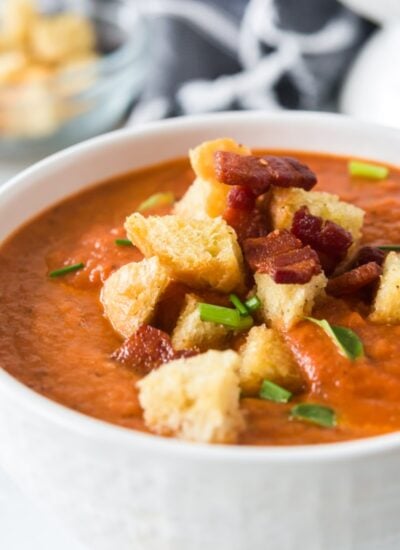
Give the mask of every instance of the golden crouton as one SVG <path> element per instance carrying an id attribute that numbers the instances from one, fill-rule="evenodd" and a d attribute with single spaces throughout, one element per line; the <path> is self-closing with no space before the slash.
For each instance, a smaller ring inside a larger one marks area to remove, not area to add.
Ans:
<path id="1" fill-rule="evenodd" d="M 37 17 L 37 13 L 35 7 L 35 3 L 31 0 L 9 0 L 4 2 L 4 6 L 2 10 L 1 32 L 3 40 L 4 46 L 9 48 L 24 49 L 27 45 L 30 30 Z"/>
<path id="2" fill-rule="evenodd" d="M 313 276 L 311 280 L 305 284 L 277 284 L 270 275 L 256 272 L 255 277 L 257 288 L 257 295 L 262 303 L 262 313 L 265 321 L 275 327 L 289 329 L 304 317 L 311 314 L 315 300 L 319 297 L 324 295 L 324 289 L 327 283 L 327 279 L 323 273 Z"/>
<path id="3" fill-rule="evenodd" d="M 175 215 L 143 217 L 140 213 L 136 213 L 127 218 L 125 226 L 129 238 L 142 252 L 146 257 L 158 256 L 161 262 L 171 270 L 173 278 L 195 288 L 212 288 L 226 292 L 243 289 L 244 283 L 244 275 L 242 254 L 233 229 L 221 218 L 209 218 L 195 219 L 183 218 Z"/>
<path id="4" fill-rule="evenodd" d="M 230 187 L 218 182 L 214 183 L 200 178 L 196 178 L 180 201 L 174 206 L 174 213 L 180 216 L 198 218 L 206 216 L 210 217 L 214 217 L 222 215 L 226 207 L 226 200 Z"/>
<path id="5" fill-rule="evenodd" d="M 400 323 L 400 255 L 394 252 L 390 252 L 386 258 L 384 265 L 379 287 L 375 300 L 370 318 L 373 322 L 397 324 Z"/>
<path id="6" fill-rule="evenodd" d="M 95 46 L 95 36 L 93 28 L 90 22 L 77 14 L 69 13 L 65 13 L 49 18 L 40 18 L 34 24 L 31 30 L 31 46 L 34 57 L 39 61 L 51 63 L 61 63 L 73 58 L 93 51 Z"/>
<path id="7" fill-rule="evenodd" d="M 126 338 L 130 336 L 144 323 L 150 322 L 156 305 L 170 282 L 168 271 L 160 264 L 159 259 L 155 257 L 139 262 L 133 262 L 125 265 L 109 277 L 104 284 L 100 298 L 104 308 L 105 314 L 116 331 Z"/>
<path id="8" fill-rule="evenodd" d="M 189 151 L 189 155 L 192 167 L 197 177 L 210 183 L 222 185 L 216 178 L 214 166 L 214 154 L 218 151 L 226 151 L 244 155 L 251 155 L 251 149 L 239 144 L 232 139 L 228 138 L 222 138 L 204 142 L 195 148 Z"/>
<path id="9" fill-rule="evenodd" d="M 293 356 L 289 349 L 280 335 L 275 329 L 268 328 L 264 325 L 253 327 L 249 332 L 246 340 L 239 351 L 241 356 L 240 377 L 240 384 L 243 391 L 246 395 L 257 395 L 264 379 L 268 380 L 283 386 L 288 389 L 297 389 L 301 384 L 302 378 L 297 365 Z"/>
<path id="10" fill-rule="evenodd" d="M 175 349 L 180 350 L 197 348 L 201 351 L 206 351 L 209 349 L 223 349 L 226 345 L 230 332 L 225 326 L 201 320 L 198 305 L 201 300 L 197 296 L 187 293 L 183 307 L 172 335 L 172 342 Z"/>
<path id="11" fill-rule="evenodd" d="M 212 351 L 186 359 L 174 360 L 153 371 L 138 383 L 140 404 L 144 410 L 144 419 L 147 426 L 154 432 L 165 435 L 174 435 L 185 440 L 207 443 L 234 443 L 239 432 L 244 426 L 242 415 L 239 409 L 239 397 L 240 393 L 238 372 L 240 360 L 237 352 L 229 351 Z"/>
<path id="12" fill-rule="evenodd" d="M 312 191 L 308 192 L 299 188 L 274 188 L 272 195 L 271 206 L 271 214 L 274 228 L 279 229 L 291 228 L 294 213 L 303 206 L 307 206 L 312 215 L 319 216 L 326 220 L 330 220 L 338 224 L 351 233 L 354 242 L 356 243 L 360 240 L 365 212 L 361 209 L 349 203 L 340 200 L 338 196 L 329 193 Z"/>

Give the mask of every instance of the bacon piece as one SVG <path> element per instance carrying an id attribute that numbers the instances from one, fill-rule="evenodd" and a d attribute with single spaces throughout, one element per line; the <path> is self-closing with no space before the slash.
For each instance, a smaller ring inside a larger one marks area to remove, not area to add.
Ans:
<path id="1" fill-rule="evenodd" d="M 234 229 L 240 242 L 250 237 L 259 237 L 268 234 L 267 220 L 266 216 L 256 205 L 256 197 L 250 188 L 242 187 L 235 187 L 228 192 L 227 201 L 227 207 L 224 212 L 223 217 L 228 224 Z"/>
<path id="2" fill-rule="evenodd" d="M 321 217 L 313 216 L 305 205 L 294 214 L 291 230 L 296 237 L 299 238 L 304 245 L 309 245 L 318 253 L 320 260 L 325 272 L 328 274 L 332 273 L 337 265 L 346 257 L 347 252 L 351 245 L 353 240 L 351 234 L 339 225 L 329 220 L 325 222 Z"/>
<path id="3" fill-rule="evenodd" d="M 329 280 L 327 286 L 327 292 L 334 296 L 339 296 L 348 294 L 352 294 L 378 280 L 382 272 L 382 267 L 375 262 L 369 262 L 353 269 L 350 271 Z"/>
<path id="4" fill-rule="evenodd" d="M 287 230 L 275 230 L 265 237 L 257 238 L 250 238 L 245 240 L 243 244 L 244 253 L 247 261 L 251 269 L 255 271 L 261 270 L 271 257 L 283 253 L 302 248 L 302 244 L 300 240 L 295 237 L 292 233 Z"/>
<path id="5" fill-rule="evenodd" d="M 267 273 L 272 276 L 275 282 L 279 284 L 304 284 L 310 281 L 313 275 L 318 275 L 321 271 L 321 267 L 317 253 L 309 246 L 304 247 L 299 239 L 287 230 L 276 230 L 266 237 L 255 239 L 247 239 L 243 244 L 245 257 L 251 269 L 260 273 Z"/>
<path id="6" fill-rule="evenodd" d="M 214 166 L 217 179 L 224 184 L 238 186 L 245 186 L 251 188 L 256 196 L 262 195 L 268 191 L 271 185 L 282 187 L 299 187 L 309 191 L 316 184 L 317 180 L 315 174 L 305 165 L 293 158 L 289 157 L 242 155 L 225 151 L 217 151 L 214 155 Z"/>
<path id="7" fill-rule="evenodd" d="M 383 265 L 386 256 L 385 252 L 377 247 L 373 246 L 364 246 L 359 250 L 357 255 L 353 263 L 353 267 L 358 267 L 367 263 L 374 262 L 381 266 Z"/>
<path id="8" fill-rule="evenodd" d="M 194 350 L 175 351 L 172 345 L 169 335 L 162 331 L 148 325 L 142 325 L 132 336 L 125 340 L 121 347 L 114 352 L 111 357 L 117 361 L 132 368 L 139 374 L 144 375 L 157 368 L 163 364 L 175 359 L 182 357 L 189 357 L 198 353 Z"/>

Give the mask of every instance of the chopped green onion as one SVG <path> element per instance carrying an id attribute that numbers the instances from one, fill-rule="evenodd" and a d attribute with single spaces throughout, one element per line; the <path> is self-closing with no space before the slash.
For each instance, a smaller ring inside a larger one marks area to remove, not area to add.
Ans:
<path id="1" fill-rule="evenodd" d="M 173 192 L 160 192 L 152 195 L 140 204 L 137 209 L 140 212 L 153 208 L 170 205 L 174 203 L 175 199 Z"/>
<path id="2" fill-rule="evenodd" d="M 359 177 L 369 179 L 378 180 L 382 180 L 386 179 L 389 173 L 389 169 L 386 167 L 363 162 L 359 161 L 351 160 L 348 164 L 348 169 L 351 176 L 355 177 Z"/>
<path id="3" fill-rule="evenodd" d="M 117 239 L 115 240 L 115 244 L 119 246 L 133 246 L 133 242 L 128 239 L 124 239 L 120 238 L 122 239 Z"/>
<path id="4" fill-rule="evenodd" d="M 377 249 L 378 248 L 384 251 L 400 251 L 400 244 L 389 244 L 387 245 L 377 245 Z"/>
<path id="5" fill-rule="evenodd" d="M 292 393 L 278 385 L 268 380 L 264 380 L 262 384 L 261 388 L 259 392 L 259 397 L 263 399 L 273 401 L 279 403 L 286 403 L 292 398 Z"/>
<path id="6" fill-rule="evenodd" d="M 304 318 L 322 328 L 327 335 L 334 343 L 337 347 L 341 355 L 351 360 L 353 360 L 364 356 L 364 348 L 362 342 L 355 332 L 350 329 L 345 327 L 332 325 L 325 319 L 321 320 L 309 317 Z"/>
<path id="7" fill-rule="evenodd" d="M 202 321 L 208 322 L 212 322 L 217 324 L 221 324 L 235 330 L 245 330 L 251 327 L 253 323 L 253 320 L 250 316 L 242 317 L 237 309 L 235 309 L 204 303 L 200 303 L 199 306 L 200 317 Z"/>
<path id="8" fill-rule="evenodd" d="M 66 266 L 57 270 L 50 272 L 49 277 L 54 278 L 65 275 L 69 273 L 77 271 L 83 268 L 84 268 L 84 263 L 77 263 L 77 264 Z"/>
<path id="9" fill-rule="evenodd" d="M 236 294 L 230 294 L 229 298 L 232 304 L 234 305 L 241 315 L 248 315 L 248 311 L 246 307 L 240 299 Z"/>
<path id="10" fill-rule="evenodd" d="M 261 301 L 256 295 L 251 297 L 244 302 L 244 304 L 249 311 L 252 312 L 253 312 L 259 309 L 261 305 Z"/>
<path id="11" fill-rule="evenodd" d="M 316 424 L 323 427 L 331 428 L 336 426 L 337 422 L 335 411 L 331 408 L 326 406 L 308 403 L 301 403 L 296 405 L 290 410 L 290 419 L 302 420 Z"/>

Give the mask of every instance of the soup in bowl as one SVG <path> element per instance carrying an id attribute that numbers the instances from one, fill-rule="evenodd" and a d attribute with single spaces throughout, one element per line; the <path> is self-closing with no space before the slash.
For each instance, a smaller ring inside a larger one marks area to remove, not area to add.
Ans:
<path id="1" fill-rule="evenodd" d="M 400 346 L 399 242 L 400 171 L 395 167 L 399 134 L 337 117 L 304 114 L 271 116 L 246 113 L 178 120 L 100 138 L 57 155 L 26 172 L 2 190 L 0 226 L 1 364 L 1 463 L 24 487 L 56 509 L 92 548 L 194 548 L 217 544 L 223 548 L 263 548 L 266 533 L 280 547 L 294 548 L 300 535 L 310 548 L 329 548 L 340 539 L 342 548 L 364 548 L 365 540 L 379 545 L 389 531 L 392 542 L 399 535 L 394 517 L 385 504 L 389 494 L 400 499 L 393 479 L 398 452 L 400 374 L 397 359 Z M 327 512 L 341 528 L 319 524 Z M 367 480 L 371 496 L 369 504 L 361 497 Z M 364 527 L 371 511 L 380 521 Z M 301 512 L 293 504 L 300 494 L 304 502 Z M 357 506 L 358 516 L 342 513 Z"/>

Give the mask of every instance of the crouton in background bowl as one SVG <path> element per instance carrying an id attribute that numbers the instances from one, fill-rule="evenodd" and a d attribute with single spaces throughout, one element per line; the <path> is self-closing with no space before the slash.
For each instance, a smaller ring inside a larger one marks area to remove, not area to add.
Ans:
<path id="1" fill-rule="evenodd" d="M 0 369 L 0 464 L 27 494 L 58 515 L 69 529 L 92 550 L 248 550 L 283 549 L 340 550 L 393 549 L 400 544 L 398 511 L 400 504 L 400 479 L 398 473 L 400 457 L 400 437 L 398 433 L 348 442 L 290 447 L 262 447 L 195 444 L 138 432 L 115 426 L 68 409 L 37 394 Z M 269 114 L 258 113 L 230 113 L 178 119 L 151 124 L 144 128 L 124 130 L 99 137 L 60 153 L 31 168 L 4 186 L 0 192 L 0 237 L 2 241 L 28 220 L 55 203 L 106 179 L 143 167 L 186 155 L 189 149 L 206 140 L 227 136 L 256 149 L 295 150 L 371 158 L 386 164 L 398 165 L 400 133 L 335 115 L 301 113 Z"/>
<path id="2" fill-rule="evenodd" d="M 133 5 L 123 0 L 76 2 L 65 0 L 45 3 L 40 0 L 5 0 L 0 5 L 0 154 L 9 157 L 43 156 L 117 127 L 122 121 L 132 103 L 142 89 L 146 72 L 147 58 L 147 34 L 145 24 Z"/>

